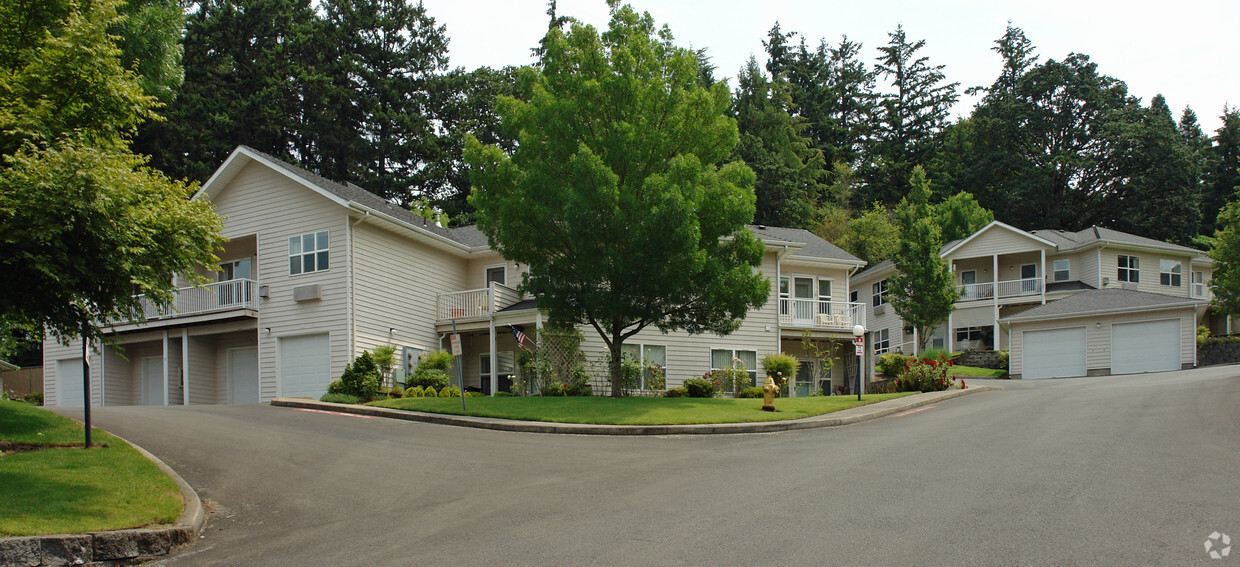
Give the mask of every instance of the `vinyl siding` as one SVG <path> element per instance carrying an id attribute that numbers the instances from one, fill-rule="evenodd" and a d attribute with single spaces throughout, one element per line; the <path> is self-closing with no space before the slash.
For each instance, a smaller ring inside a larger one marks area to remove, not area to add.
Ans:
<path id="1" fill-rule="evenodd" d="M 351 359 L 349 351 L 347 284 L 349 268 L 347 233 L 349 216 L 339 205 L 257 162 L 253 162 L 242 169 L 229 185 L 221 189 L 214 201 L 217 212 L 225 219 L 224 236 L 235 237 L 257 235 L 257 269 L 260 284 L 269 287 L 269 298 L 260 300 L 258 320 L 260 400 L 268 402 L 278 394 L 278 365 L 276 343 L 278 337 L 330 332 L 331 376 L 338 377 Z M 290 237 L 322 230 L 329 230 L 329 270 L 289 276 L 288 241 Z M 298 303 L 293 300 L 293 287 L 320 284 L 322 299 Z"/>
<path id="2" fill-rule="evenodd" d="M 252 347 L 258 344 L 255 331 L 239 332 L 212 336 L 210 356 L 208 360 L 214 380 L 208 382 L 204 385 L 214 385 L 214 401 L 205 403 L 228 403 L 228 349 L 235 348 Z"/>
<path id="3" fill-rule="evenodd" d="M 1135 256 L 1139 258 L 1139 279 L 1137 291 L 1189 298 L 1191 282 L 1190 256 L 1171 253 L 1163 254 L 1140 251 L 1129 251 L 1121 248 L 1109 247 L 1101 250 L 1102 277 L 1110 280 L 1103 288 L 1123 288 L 1123 283 L 1118 280 L 1118 255 Z M 1177 287 L 1160 285 L 1160 259 L 1179 261 L 1182 266 L 1181 285 Z"/>
<path id="4" fill-rule="evenodd" d="M 81 357 L 81 342 L 74 341 L 67 345 L 60 345 L 49 338 L 44 341 L 44 401 L 46 406 L 54 406 L 59 405 L 58 393 L 56 385 L 56 379 L 57 361 L 76 359 L 80 361 Z M 89 361 L 91 376 L 91 394 L 92 405 L 97 406 L 101 404 L 100 397 L 102 391 L 100 357 L 98 353 L 89 352 Z"/>
<path id="5" fill-rule="evenodd" d="M 952 251 L 947 257 L 948 259 L 965 258 L 1032 251 L 1036 251 L 1047 246 L 1031 238 L 996 225 L 992 227 L 969 242 Z"/>
<path id="6" fill-rule="evenodd" d="M 1098 283 L 1097 270 L 1097 250 L 1084 252 L 1053 255 L 1047 255 L 1045 270 L 1045 280 L 1048 284 L 1056 283 L 1053 278 L 1054 274 L 1054 261 L 1066 259 L 1069 261 L 1069 277 L 1067 281 L 1079 281 L 1091 286 L 1097 287 Z"/>
<path id="7" fill-rule="evenodd" d="M 1010 368 L 1020 369 L 1023 359 L 1023 332 L 1085 326 L 1086 330 L 1086 369 L 1092 373 L 1109 373 L 1111 366 L 1111 326 L 1116 323 L 1124 323 L 1171 319 L 1179 319 L 1181 336 L 1181 366 L 1185 367 L 1195 365 L 1195 315 L 1193 309 L 1177 309 L 1140 313 L 1120 314 L 1091 317 L 1081 317 L 1056 321 L 1047 321 L 1020 323 L 1015 323 L 1011 325 L 1012 345 L 1010 353 Z"/>
<path id="8" fill-rule="evenodd" d="M 497 254 L 488 254 L 483 257 L 470 259 L 464 267 L 465 275 L 463 286 L 452 291 L 486 288 L 485 274 L 487 268 L 502 264 L 506 266 L 506 285 L 514 289 L 519 287 L 524 269 L 518 269 L 515 262 L 506 261 Z"/>
<path id="9" fill-rule="evenodd" d="M 355 351 L 353 356 L 379 345 L 391 344 L 435 351 L 439 347 L 439 336 L 435 328 L 439 293 L 467 290 L 464 283 L 465 260 L 368 223 L 363 223 L 353 228 Z M 397 330 L 389 335 L 389 329 Z"/>
<path id="10" fill-rule="evenodd" d="M 189 349 L 189 361 L 186 367 L 188 371 L 186 376 L 190 394 L 190 404 L 216 404 L 226 402 L 220 398 L 219 378 L 220 374 L 215 372 L 215 358 L 214 354 L 215 342 L 212 337 L 195 337 L 191 336 L 188 341 Z"/>

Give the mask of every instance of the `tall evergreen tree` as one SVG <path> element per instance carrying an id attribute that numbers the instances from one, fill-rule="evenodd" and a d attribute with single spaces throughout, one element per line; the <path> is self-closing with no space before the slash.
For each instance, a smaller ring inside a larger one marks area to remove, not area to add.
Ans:
<path id="1" fill-rule="evenodd" d="M 1240 187 L 1240 132 L 1240 108 L 1224 107 L 1221 119 L 1222 123 L 1212 138 L 1212 146 L 1207 150 L 1208 158 L 1205 166 L 1204 179 L 1205 183 L 1201 209 L 1202 215 L 1202 234 L 1213 234 L 1214 230 L 1222 227 L 1216 224 L 1216 220 L 1223 206 L 1229 201 L 1235 198 L 1237 187 Z"/>
<path id="2" fill-rule="evenodd" d="M 927 161 L 935 149 L 935 137 L 946 125 L 950 109 L 958 99 L 956 89 L 960 83 L 947 83 L 942 65 L 930 66 L 928 57 L 916 54 L 925 44 L 925 40 L 909 41 L 901 25 L 893 32 L 889 33 L 889 45 L 878 48 L 881 54 L 876 70 L 879 75 L 890 82 L 891 92 L 881 97 L 879 118 L 876 122 L 876 136 L 875 155 L 870 157 L 876 163 L 869 176 L 868 199 L 893 204 L 906 192 L 913 165 Z"/>
<path id="3" fill-rule="evenodd" d="M 1025 36 L 1023 29 L 1013 26 L 1009 19 L 1004 35 L 995 41 L 995 47 L 991 48 L 994 52 L 998 53 L 1003 60 L 1003 66 L 999 75 L 989 88 L 976 87 L 969 89 L 969 93 L 986 92 L 985 101 L 989 103 L 1002 98 L 1014 96 L 1018 83 L 1027 71 L 1037 64 L 1037 56 L 1032 41 Z"/>
<path id="4" fill-rule="evenodd" d="M 821 181 L 825 176 L 823 155 L 803 134 L 807 128 L 804 119 L 793 117 L 789 112 L 792 103 L 787 91 L 787 83 L 778 77 L 769 81 L 752 56 L 738 78 L 738 86 L 733 98 L 732 113 L 736 119 L 741 139 L 733 151 L 733 158 L 743 160 L 756 174 L 755 192 L 757 200 L 754 223 L 807 228 L 812 226 L 818 202 L 828 191 Z"/>
<path id="5" fill-rule="evenodd" d="M 850 41 L 845 34 L 837 45 L 830 49 L 830 67 L 833 73 L 829 89 L 831 103 L 830 107 L 834 123 L 826 142 L 834 151 L 830 157 L 832 162 L 841 162 L 854 169 L 860 167 L 869 141 L 872 136 L 872 121 L 875 110 L 875 74 L 859 56 L 863 44 Z"/>

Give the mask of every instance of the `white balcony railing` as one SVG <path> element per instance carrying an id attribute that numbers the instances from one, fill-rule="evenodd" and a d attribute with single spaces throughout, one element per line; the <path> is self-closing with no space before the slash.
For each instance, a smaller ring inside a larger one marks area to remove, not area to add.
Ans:
<path id="1" fill-rule="evenodd" d="M 779 303 L 780 325 L 817 329 L 850 330 L 857 324 L 865 326 L 866 320 L 865 305 L 861 303 L 839 302 L 808 299 L 780 298 Z"/>
<path id="2" fill-rule="evenodd" d="M 494 283 L 487 288 L 440 294 L 438 298 L 438 320 L 442 321 L 485 316 L 498 311 L 521 301 L 521 296 L 515 289 L 501 284 Z"/>
<path id="3" fill-rule="evenodd" d="M 207 283 L 200 286 L 178 288 L 175 292 L 175 298 L 171 304 L 161 305 L 148 300 L 144 295 L 137 296 L 142 306 L 144 320 L 154 320 L 241 309 L 258 310 L 257 282 L 253 280 L 238 279 L 228 281 Z M 129 323 L 131 320 L 109 320 L 109 324 Z"/>
<path id="4" fill-rule="evenodd" d="M 994 299 L 996 290 L 999 298 L 1007 298 L 1034 295 L 1041 295 L 1043 288 L 1043 282 L 1041 278 L 1026 278 L 1026 279 L 1002 281 L 996 283 L 990 282 L 958 285 L 960 297 L 959 301 L 973 301 Z"/>

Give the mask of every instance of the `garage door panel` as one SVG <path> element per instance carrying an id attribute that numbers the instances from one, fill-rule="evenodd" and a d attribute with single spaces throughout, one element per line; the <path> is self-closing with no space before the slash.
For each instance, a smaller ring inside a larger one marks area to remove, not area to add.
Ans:
<path id="1" fill-rule="evenodd" d="M 281 396 L 309 396 L 317 399 L 325 393 L 330 380 L 330 356 L 329 335 L 324 334 L 282 338 L 280 345 L 280 364 Z"/>
<path id="2" fill-rule="evenodd" d="M 1124 323 L 1112 324 L 1111 351 L 1111 374 L 1123 374 L 1177 370 L 1181 369 L 1181 321 L 1177 319 Z"/>
<path id="3" fill-rule="evenodd" d="M 1022 334 L 1023 347 L 1022 378 L 1030 379 L 1086 376 L 1086 329 L 1082 326 L 1073 328 L 1027 331 Z"/>
<path id="4" fill-rule="evenodd" d="M 75 358 L 56 361 L 56 405 L 62 407 L 80 407 L 84 406 L 83 363 L 81 358 Z"/>

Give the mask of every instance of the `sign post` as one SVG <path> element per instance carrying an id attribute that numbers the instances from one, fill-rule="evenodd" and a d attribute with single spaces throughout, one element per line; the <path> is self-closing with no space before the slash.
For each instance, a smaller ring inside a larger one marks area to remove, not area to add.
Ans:
<path id="1" fill-rule="evenodd" d="M 864 353 L 865 345 L 864 340 L 865 328 L 861 325 L 856 325 L 853 329 L 855 349 L 858 360 L 857 393 L 857 400 L 861 401 L 864 370 Z"/>
<path id="2" fill-rule="evenodd" d="M 461 337 L 457 332 L 455 318 L 452 321 L 452 333 L 450 339 L 451 351 L 454 358 L 454 364 L 457 370 L 459 387 L 460 389 L 462 404 L 462 410 L 466 411 L 466 404 L 465 400 L 466 394 L 465 387 L 463 381 L 463 373 L 460 362 L 460 357 L 462 356 Z"/>

